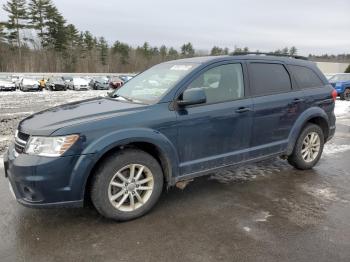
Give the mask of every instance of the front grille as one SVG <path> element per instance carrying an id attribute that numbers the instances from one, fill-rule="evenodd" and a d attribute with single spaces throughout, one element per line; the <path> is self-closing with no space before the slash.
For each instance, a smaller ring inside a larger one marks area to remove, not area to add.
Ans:
<path id="1" fill-rule="evenodd" d="M 23 153 L 26 146 L 28 140 L 30 136 L 27 134 L 20 132 L 16 131 L 15 138 L 15 151 L 18 153 Z"/>
<path id="2" fill-rule="evenodd" d="M 29 135 L 21 132 L 18 132 L 17 135 L 18 138 L 22 140 L 27 142 L 28 138 L 29 140 Z"/>

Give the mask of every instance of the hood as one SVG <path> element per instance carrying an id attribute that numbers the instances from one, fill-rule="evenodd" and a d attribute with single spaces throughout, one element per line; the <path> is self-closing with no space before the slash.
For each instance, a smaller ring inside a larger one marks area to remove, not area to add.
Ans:
<path id="1" fill-rule="evenodd" d="M 83 79 L 82 79 L 77 78 L 73 80 L 74 85 L 88 85 L 89 82 L 87 80 Z"/>
<path id="2" fill-rule="evenodd" d="M 49 135 L 58 129 L 68 126 L 82 123 L 90 121 L 95 121 L 99 119 L 118 116 L 132 113 L 145 107 L 145 105 L 123 102 L 107 98 L 100 97 L 71 103 L 48 109 L 34 114 L 21 121 L 19 125 L 19 130 L 24 133 L 32 135 Z"/>
<path id="3" fill-rule="evenodd" d="M 14 86 L 14 83 L 10 82 L 12 81 L 0 80 L 0 86 L 7 86 L 5 87 L 10 86 Z"/>

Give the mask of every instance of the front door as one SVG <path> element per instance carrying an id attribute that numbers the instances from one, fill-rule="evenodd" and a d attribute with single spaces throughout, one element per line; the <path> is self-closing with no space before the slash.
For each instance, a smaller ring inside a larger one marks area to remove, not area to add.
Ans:
<path id="1" fill-rule="evenodd" d="M 239 63 L 227 63 L 210 67 L 195 78 L 187 88 L 202 87 L 205 91 L 207 99 L 206 103 L 194 106 L 188 106 L 177 111 L 178 133 L 178 148 L 180 163 L 180 175 L 186 175 L 207 170 L 241 161 L 245 159 L 250 140 L 252 120 L 252 103 L 251 99 L 245 97 L 245 88 L 242 65 Z"/>

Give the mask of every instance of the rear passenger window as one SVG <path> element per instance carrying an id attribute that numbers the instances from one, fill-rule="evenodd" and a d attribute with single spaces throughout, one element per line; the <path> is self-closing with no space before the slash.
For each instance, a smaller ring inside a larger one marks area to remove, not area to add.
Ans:
<path id="1" fill-rule="evenodd" d="M 323 82 L 321 80 L 316 74 L 315 72 L 310 69 L 306 67 L 300 66 L 289 65 L 289 67 L 297 82 L 300 88 L 304 89 L 323 86 Z"/>
<path id="2" fill-rule="evenodd" d="M 271 94 L 282 93 L 287 92 L 291 90 L 291 84 L 290 77 L 287 71 L 284 66 L 280 64 L 258 63 L 251 63 L 249 67 L 250 69 L 250 74 L 251 88 L 252 96 L 262 96 Z"/>

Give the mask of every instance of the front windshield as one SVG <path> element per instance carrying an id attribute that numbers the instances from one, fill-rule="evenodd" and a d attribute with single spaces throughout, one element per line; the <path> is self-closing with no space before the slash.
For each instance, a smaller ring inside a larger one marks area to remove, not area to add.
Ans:
<path id="1" fill-rule="evenodd" d="M 62 83 L 63 81 L 63 79 L 61 78 L 53 78 L 52 80 L 53 82 Z"/>
<path id="2" fill-rule="evenodd" d="M 338 74 L 340 75 L 336 75 L 330 78 L 329 81 L 332 82 L 350 81 L 350 74 Z"/>
<path id="3" fill-rule="evenodd" d="M 164 63 L 155 66 L 147 70 L 130 80 L 121 87 L 115 91 L 114 95 L 130 100 L 138 101 L 142 103 L 150 104 L 160 100 L 160 98 L 186 75 L 194 69 L 198 65 L 194 63 Z"/>

